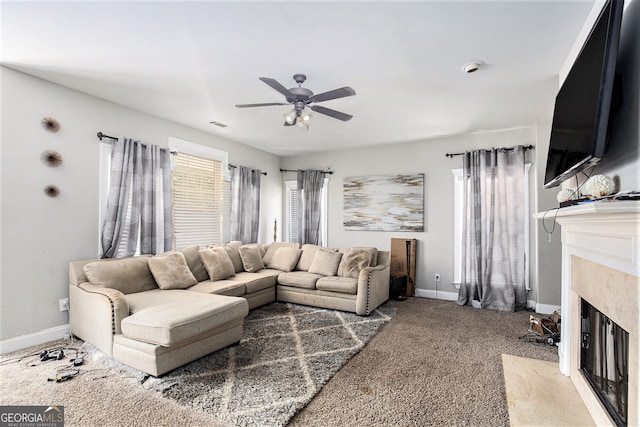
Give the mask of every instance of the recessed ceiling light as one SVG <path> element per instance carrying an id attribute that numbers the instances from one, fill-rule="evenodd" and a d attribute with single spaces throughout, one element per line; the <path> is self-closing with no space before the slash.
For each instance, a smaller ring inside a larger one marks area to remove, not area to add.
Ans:
<path id="1" fill-rule="evenodd" d="M 484 62 L 479 60 L 474 60 L 464 64 L 461 68 L 462 71 L 469 74 L 475 72 L 481 68 L 484 64 Z"/>

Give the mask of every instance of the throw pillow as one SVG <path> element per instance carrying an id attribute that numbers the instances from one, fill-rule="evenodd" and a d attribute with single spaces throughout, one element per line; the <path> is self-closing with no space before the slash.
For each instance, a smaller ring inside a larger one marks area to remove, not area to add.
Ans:
<path id="1" fill-rule="evenodd" d="M 241 258 L 239 252 L 239 247 L 243 244 L 239 241 L 232 241 L 232 242 L 209 245 L 202 249 L 209 249 L 219 247 L 223 247 L 227 252 L 234 266 L 235 273 L 244 272 Z"/>
<path id="2" fill-rule="evenodd" d="M 243 266 L 245 271 L 250 272 L 255 272 L 265 268 L 262 258 L 260 248 L 258 245 L 252 244 L 250 245 L 244 245 L 239 248 L 240 256 L 242 260 Z"/>
<path id="3" fill-rule="evenodd" d="M 188 265 L 190 270 L 199 283 L 201 281 L 209 280 L 208 272 L 205 267 L 199 254 L 200 249 L 198 245 L 191 245 L 177 250 L 177 252 L 181 252 L 184 256 Z"/>
<path id="4" fill-rule="evenodd" d="M 239 249 L 242 244 L 242 241 L 233 241 L 224 244 L 223 246 L 227 252 L 234 266 L 235 272 L 238 273 L 243 271 L 243 267 L 242 260 L 240 256 Z"/>
<path id="5" fill-rule="evenodd" d="M 337 273 L 338 276 L 343 277 L 347 277 L 358 278 L 360 271 L 370 265 L 371 254 L 369 250 L 358 248 L 349 248 L 344 254 L 340 263 Z"/>
<path id="6" fill-rule="evenodd" d="M 293 247 L 283 247 L 278 248 L 274 253 L 270 260 L 266 265 L 269 269 L 270 268 L 287 272 L 291 272 L 298 262 L 302 252 L 301 250 Z"/>
<path id="7" fill-rule="evenodd" d="M 184 289 L 189 287 L 195 285 L 198 281 L 189 268 L 185 256 L 182 252 L 174 251 L 156 255 L 149 259 L 149 268 L 158 285 L 162 289 Z"/>
<path id="8" fill-rule="evenodd" d="M 91 283 L 101 287 L 115 289 L 125 294 L 135 293 L 158 288 L 153 276 L 150 271 L 148 263 L 149 257 L 145 256 L 107 260 L 102 260 L 89 263 L 83 267 L 85 274 Z"/>
<path id="9" fill-rule="evenodd" d="M 280 242 L 272 242 L 268 247 L 266 251 L 263 255 L 263 263 L 268 266 L 273 256 L 278 249 L 282 247 L 290 247 L 298 249 L 299 245 L 298 243 Z"/>
<path id="10" fill-rule="evenodd" d="M 332 276 L 336 275 L 339 266 L 343 257 L 343 254 L 339 252 L 329 251 L 317 250 L 312 263 L 308 271 L 309 273 L 320 274 L 326 276 Z"/>
<path id="11" fill-rule="evenodd" d="M 208 248 L 200 251 L 200 256 L 209 275 L 209 279 L 212 281 L 222 280 L 235 275 L 235 268 L 227 252 L 224 247 L 219 246 L 219 247 Z"/>
<path id="12" fill-rule="evenodd" d="M 319 246 L 311 244 L 304 244 L 301 249 L 302 253 L 298 262 L 295 269 L 301 271 L 308 271 L 313 261 L 316 252 L 319 248 Z"/>
<path id="13" fill-rule="evenodd" d="M 345 248 L 341 248 L 338 250 L 344 254 L 345 253 L 350 249 L 359 249 L 367 251 L 370 255 L 370 262 L 369 266 L 376 266 L 377 264 L 377 248 L 375 247 L 349 247 Z"/>

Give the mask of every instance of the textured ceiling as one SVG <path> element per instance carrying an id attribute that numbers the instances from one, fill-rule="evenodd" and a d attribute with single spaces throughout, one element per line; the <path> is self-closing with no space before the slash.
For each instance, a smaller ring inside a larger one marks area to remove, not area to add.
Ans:
<path id="1" fill-rule="evenodd" d="M 280 155 L 420 140 L 452 134 L 529 125 L 549 116 L 557 88 L 558 74 L 595 1 L 478 1 L 348 2 L 1 2 L 2 64 L 93 95 Z M 282 126 L 288 105 L 238 110 L 234 104 L 284 101 L 282 96 L 257 78 L 272 77 L 287 87 L 295 87 L 292 74 L 305 73 L 308 78 L 304 86 L 318 93 L 349 85 L 357 92 L 356 96 L 323 102 L 323 106 L 355 116 L 346 123 L 315 113 L 309 129 Z M 463 74 L 460 66 L 473 59 L 483 60 L 487 65 L 474 74 Z M 228 128 L 212 126 L 211 121 L 223 122 Z"/>

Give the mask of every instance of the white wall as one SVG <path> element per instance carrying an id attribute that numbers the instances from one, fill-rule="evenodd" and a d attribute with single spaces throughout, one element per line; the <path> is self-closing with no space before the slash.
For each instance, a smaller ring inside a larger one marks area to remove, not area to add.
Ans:
<path id="1" fill-rule="evenodd" d="M 98 237 L 99 141 L 95 135 L 99 131 L 115 136 L 127 136 L 166 148 L 170 136 L 228 151 L 230 163 L 259 168 L 268 173 L 262 183 L 262 219 L 261 242 L 271 242 L 273 238 L 273 219 L 281 217 L 282 195 L 279 157 L 100 99 L 0 66 L 0 81 L 2 89 L 2 109 L 0 193 L 1 210 L 0 295 L 0 341 L 68 324 L 68 313 L 59 311 L 58 300 L 68 296 L 68 262 L 98 257 Z M 63 155 L 64 163 L 58 168 L 47 168 L 40 160 L 40 152 L 53 148 Z M 40 127 L 40 120 L 45 116 L 55 117 L 61 124 L 61 131 L 49 134 Z M 42 189 L 49 184 L 57 185 L 61 192 L 58 198 L 45 197 Z"/>
<path id="2" fill-rule="evenodd" d="M 330 166 L 334 173 L 330 178 L 329 189 L 328 245 L 334 247 L 357 245 L 370 245 L 389 251 L 391 237 L 417 238 L 416 287 L 422 290 L 435 290 L 434 273 L 441 273 L 441 282 L 437 290 L 447 292 L 457 292 L 453 286 L 454 228 L 452 217 L 454 210 L 452 169 L 462 167 L 461 157 L 447 158 L 444 154 L 462 152 L 471 149 L 536 144 L 536 129 L 532 126 L 516 129 L 463 135 L 404 144 L 379 146 L 364 149 L 324 152 L 283 158 L 283 167 L 287 169 L 325 169 Z M 399 173 L 425 173 L 424 232 L 388 232 L 348 231 L 343 228 L 342 214 L 343 210 L 343 178 L 353 176 Z M 533 155 L 528 151 L 527 160 L 533 160 Z"/>

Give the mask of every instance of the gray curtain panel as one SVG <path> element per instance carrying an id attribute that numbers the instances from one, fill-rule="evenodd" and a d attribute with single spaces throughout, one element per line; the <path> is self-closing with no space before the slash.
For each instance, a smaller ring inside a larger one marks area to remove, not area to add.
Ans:
<path id="1" fill-rule="evenodd" d="M 142 192 L 140 245 L 142 254 L 155 254 L 170 251 L 173 247 L 173 210 L 171 160 L 171 153 L 165 149 L 161 149 L 155 145 L 142 145 L 142 159 L 141 157 L 143 174 Z"/>
<path id="2" fill-rule="evenodd" d="M 524 147 L 518 146 L 513 149 L 478 150 L 465 153 L 464 160 L 464 185 L 462 251 L 462 278 L 457 303 L 461 305 L 470 304 L 477 307 L 503 311 L 514 311 L 526 308 L 525 273 L 525 219 L 524 158 Z"/>
<path id="3" fill-rule="evenodd" d="M 231 202 L 230 240 L 240 240 L 243 244 L 254 243 L 258 241 L 258 237 L 260 213 L 260 193 L 262 172 L 257 169 L 253 169 L 241 166 L 237 166 L 232 169 L 231 188 L 232 195 Z"/>
<path id="4" fill-rule="evenodd" d="M 135 255 L 140 234 L 141 253 L 160 253 L 173 248 L 172 196 L 170 154 L 168 150 L 161 150 L 154 146 L 146 146 L 139 141 L 121 137 L 114 144 L 111 159 L 110 181 L 106 212 L 101 236 L 102 258 L 119 258 Z"/>
<path id="5" fill-rule="evenodd" d="M 322 188 L 324 184 L 324 172 L 319 170 L 298 170 L 297 177 L 298 211 L 298 221 L 299 245 L 312 244 L 321 245 L 320 236 L 321 202 Z"/>

